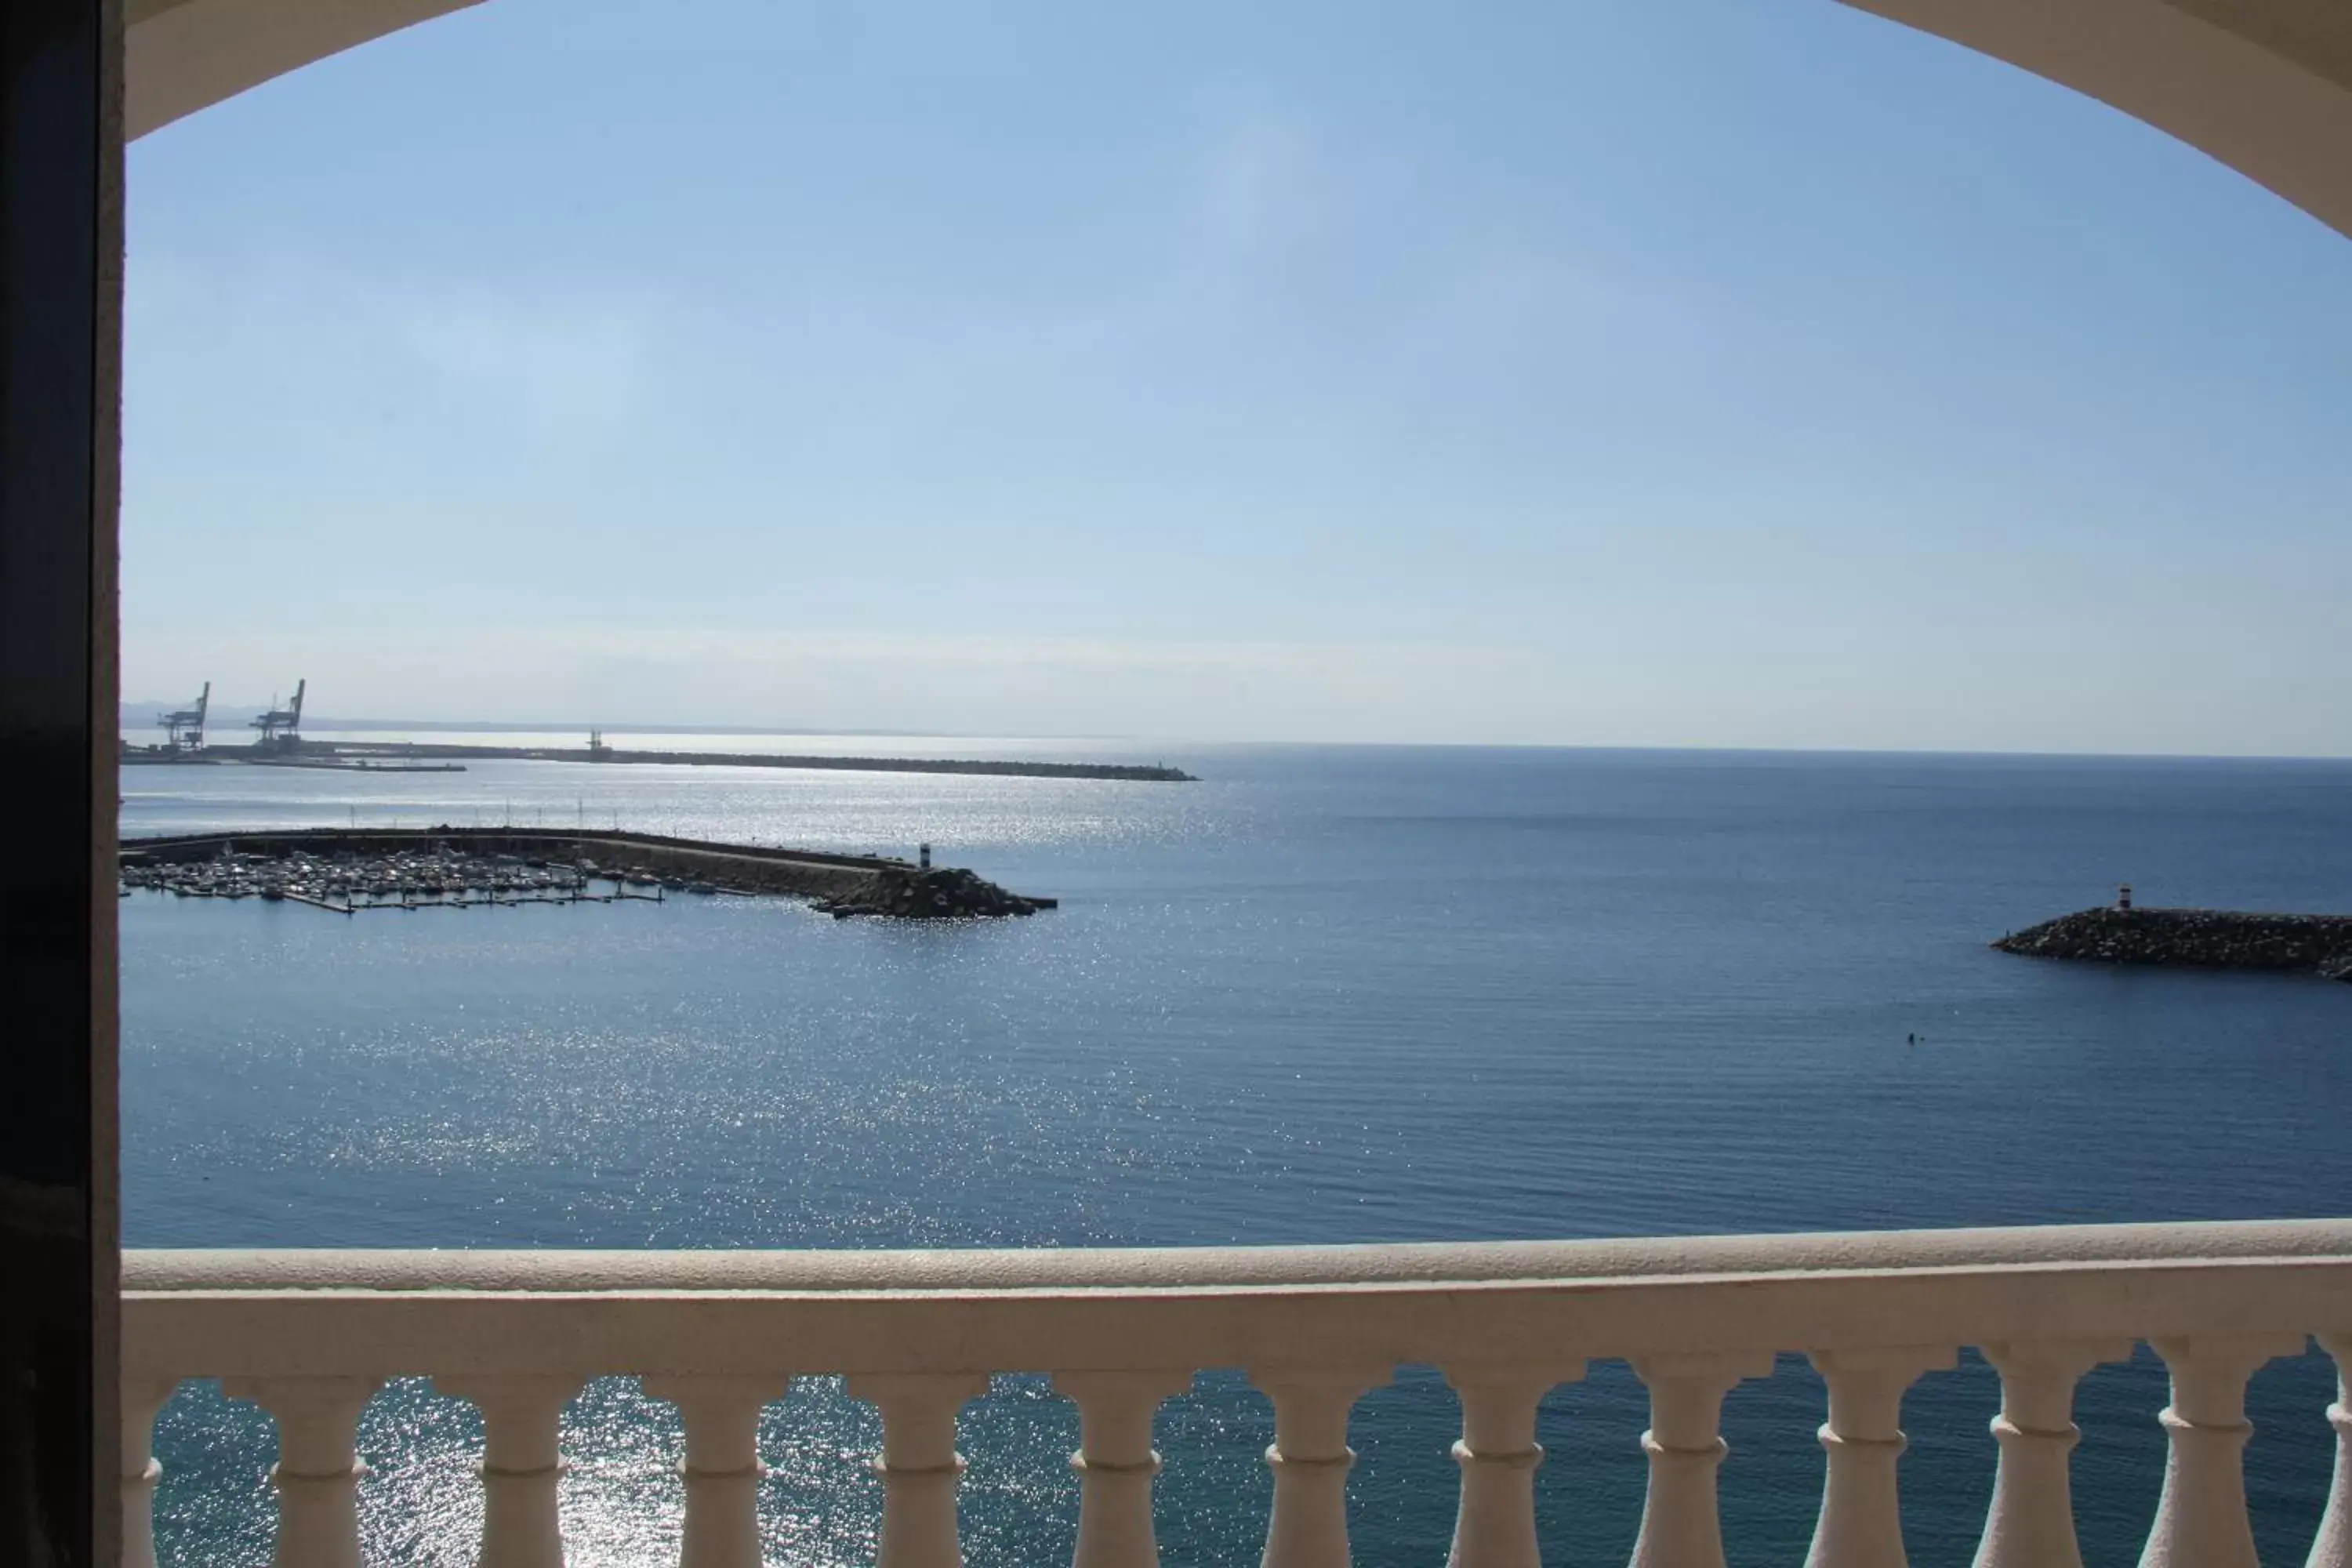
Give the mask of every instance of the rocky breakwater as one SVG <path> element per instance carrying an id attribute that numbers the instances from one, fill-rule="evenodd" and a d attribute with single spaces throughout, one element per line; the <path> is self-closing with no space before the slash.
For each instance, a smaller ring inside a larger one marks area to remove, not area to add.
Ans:
<path id="1" fill-rule="evenodd" d="M 961 868 L 888 869 L 876 872 L 865 886 L 821 902 L 816 907 L 839 918 L 866 915 L 919 919 L 954 919 L 1029 915 L 1041 909 L 1055 907 L 1055 900 L 1021 897 Z"/>
<path id="2" fill-rule="evenodd" d="M 612 901 L 680 893 L 786 896 L 805 899 L 829 912 L 919 919 L 953 919 L 1025 914 L 1055 907 L 1055 900 L 1015 895 L 964 869 L 929 867 L 896 858 L 710 842 L 621 831 L 461 827 L 446 824 L 425 829 L 320 828 L 131 838 L 122 843 L 122 890 L 148 888 L 202 896 L 285 898 L 344 912 L 362 908 L 464 907 L 473 902 Z"/>
<path id="3" fill-rule="evenodd" d="M 2315 973 L 2332 980 L 2352 982 L 2352 916 L 2255 913 L 2193 909 L 2100 908 L 2067 915 L 2005 936 L 1990 945 L 2000 951 L 2027 956 L 2167 967 L 2231 968 Z"/>

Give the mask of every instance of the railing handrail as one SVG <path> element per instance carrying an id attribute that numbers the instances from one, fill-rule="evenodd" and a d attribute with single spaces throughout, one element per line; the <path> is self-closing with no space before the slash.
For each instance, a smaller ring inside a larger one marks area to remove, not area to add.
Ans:
<path id="1" fill-rule="evenodd" d="M 1266 1568 L 1346 1568 L 1349 1411 L 1402 1364 L 1436 1365 L 1460 1398 L 1462 1490 L 1453 1561 L 1464 1568 L 1540 1568 L 1532 1480 L 1539 1401 L 1597 1359 L 1626 1359 L 1651 1393 L 1650 1489 L 1633 1568 L 1724 1563 L 1715 1490 L 1724 1395 L 1789 1352 L 1806 1353 L 1828 1386 L 1827 1476 L 1809 1568 L 1885 1568 L 1904 1560 L 1895 1470 L 1903 1390 L 1973 1345 L 2000 1372 L 2000 1462 L 1979 1568 L 2079 1563 L 2066 1478 L 2074 1384 L 2092 1367 L 2150 1344 L 2171 1373 L 2167 1479 L 2142 1562 L 2148 1568 L 2257 1568 L 2241 1467 L 2248 1376 L 2319 1335 L 2340 1366 L 2352 1366 L 2352 1219 L 1293 1247 L 887 1251 L 205 1250 L 126 1253 L 123 1303 L 125 1561 L 152 1565 L 152 1418 L 176 1383 L 202 1376 L 269 1408 L 278 1430 L 279 1561 L 356 1568 L 362 1560 L 356 1436 L 362 1409 L 388 1379 L 419 1375 L 479 1406 L 485 1426 L 483 1563 L 499 1568 L 561 1563 L 561 1411 L 588 1378 L 622 1373 L 680 1409 L 686 1430 L 684 1561 L 699 1568 L 756 1568 L 760 1554 L 758 1432 L 763 1410 L 801 1376 L 835 1373 L 882 1414 L 880 1568 L 957 1568 L 955 1415 L 999 1373 L 1043 1373 L 1080 1408 L 1078 1568 L 1152 1568 L 1153 1413 L 1203 1369 L 1242 1368 L 1274 1405 Z M 2352 1414 L 2339 1387 L 2336 1479 L 2306 1568 L 2352 1568 Z"/>
<path id="2" fill-rule="evenodd" d="M 121 1283 L 129 1299 L 217 1292 L 479 1293 L 672 1297 L 698 1294 L 940 1296 L 1097 1293 L 1129 1295 L 1472 1289 L 1483 1286 L 1605 1287 L 1609 1285 L 2146 1268 L 2352 1263 L 2352 1218 L 2320 1218 L 1828 1233 L 1759 1234 L 1601 1239 L 1257 1247 L 877 1249 L 394 1249 L 391 1248 L 126 1249 Z"/>

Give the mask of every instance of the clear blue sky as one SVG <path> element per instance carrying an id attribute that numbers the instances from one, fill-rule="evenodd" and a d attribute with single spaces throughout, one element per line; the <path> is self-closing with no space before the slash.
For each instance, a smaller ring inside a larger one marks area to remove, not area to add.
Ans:
<path id="1" fill-rule="evenodd" d="M 124 583 L 127 697 L 258 701 L 303 675 L 327 714 L 1294 739 L 2352 753 L 2352 244 L 2194 151 L 2051 84 L 1822 0 L 1105 5 L 493 0 L 261 88 L 145 139 L 131 150 Z"/>

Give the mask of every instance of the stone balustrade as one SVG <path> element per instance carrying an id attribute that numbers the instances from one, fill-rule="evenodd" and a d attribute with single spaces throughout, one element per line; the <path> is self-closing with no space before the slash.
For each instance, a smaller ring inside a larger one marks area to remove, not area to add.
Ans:
<path id="1" fill-rule="evenodd" d="M 2242 1468 L 2246 1381 L 2257 1367 L 2319 1339 L 2342 1368 L 2352 1364 L 2352 1220 L 1608 1241 L 1218 1249 L 885 1252 L 132 1251 L 124 1259 L 123 1495 L 128 1563 L 152 1564 L 152 1419 L 178 1380 L 208 1376 L 269 1412 L 279 1432 L 278 1563 L 340 1568 L 360 1562 L 355 1425 L 386 1379 L 421 1374 L 483 1413 L 484 1564 L 553 1568 L 564 1560 L 556 1505 L 561 1410 L 590 1377 L 628 1373 L 681 1411 L 686 1439 L 683 1562 L 692 1568 L 749 1568 L 759 1562 L 757 1423 L 797 1375 L 839 1373 L 882 1417 L 880 1568 L 956 1568 L 959 1415 L 995 1372 L 1046 1372 L 1080 1416 L 1076 1568 L 1153 1568 L 1153 1413 L 1203 1368 L 1243 1368 L 1273 1405 L 1273 1493 L 1263 1568 L 1347 1568 L 1348 1421 L 1356 1401 L 1405 1363 L 1437 1366 L 1461 1401 L 1460 1497 L 1450 1568 L 1538 1568 L 1533 1484 L 1538 1402 L 1598 1358 L 1627 1360 L 1650 1393 L 1649 1489 L 1633 1568 L 1722 1568 L 1717 1484 L 1724 1395 L 1788 1351 L 1808 1353 L 1826 1383 L 1826 1477 L 1808 1568 L 1900 1568 L 1905 1562 L 1897 1479 L 1906 1388 L 1973 1346 L 1999 1371 L 1998 1465 L 1977 1568 L 2080 1568 L 2068 1481 L 2075 1384 L 2089 1369 L 2149 1342 L 2170 1372 L 2168 1467 L 2141 1568 L 2256 1568 Z M 2306 1568 L 2352 1568 L 2352 1414 L 2339 1387 L 2334 1486 Z"/>

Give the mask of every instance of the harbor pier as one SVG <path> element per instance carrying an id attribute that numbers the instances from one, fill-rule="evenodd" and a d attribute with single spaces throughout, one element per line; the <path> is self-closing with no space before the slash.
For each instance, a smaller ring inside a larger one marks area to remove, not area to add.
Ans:
<path id="1" fill-rule="evenodd" d="M 919 865 L 902 858 L 710 842 L 615 830 L 443 826 L 417 828 L 318 828 L 161 836 L 125 839 L 121 848 L 122 889 L 149 888 L 186 896 L 289 900 L 342 913 L 368 910 L 664 898 L 679 893 L 785 896 L 808 900 L 828 912 L 925 919 L 1024 915 L 1057 906 L 1055 899 L 1015 895 L 966 869 Z"/>

